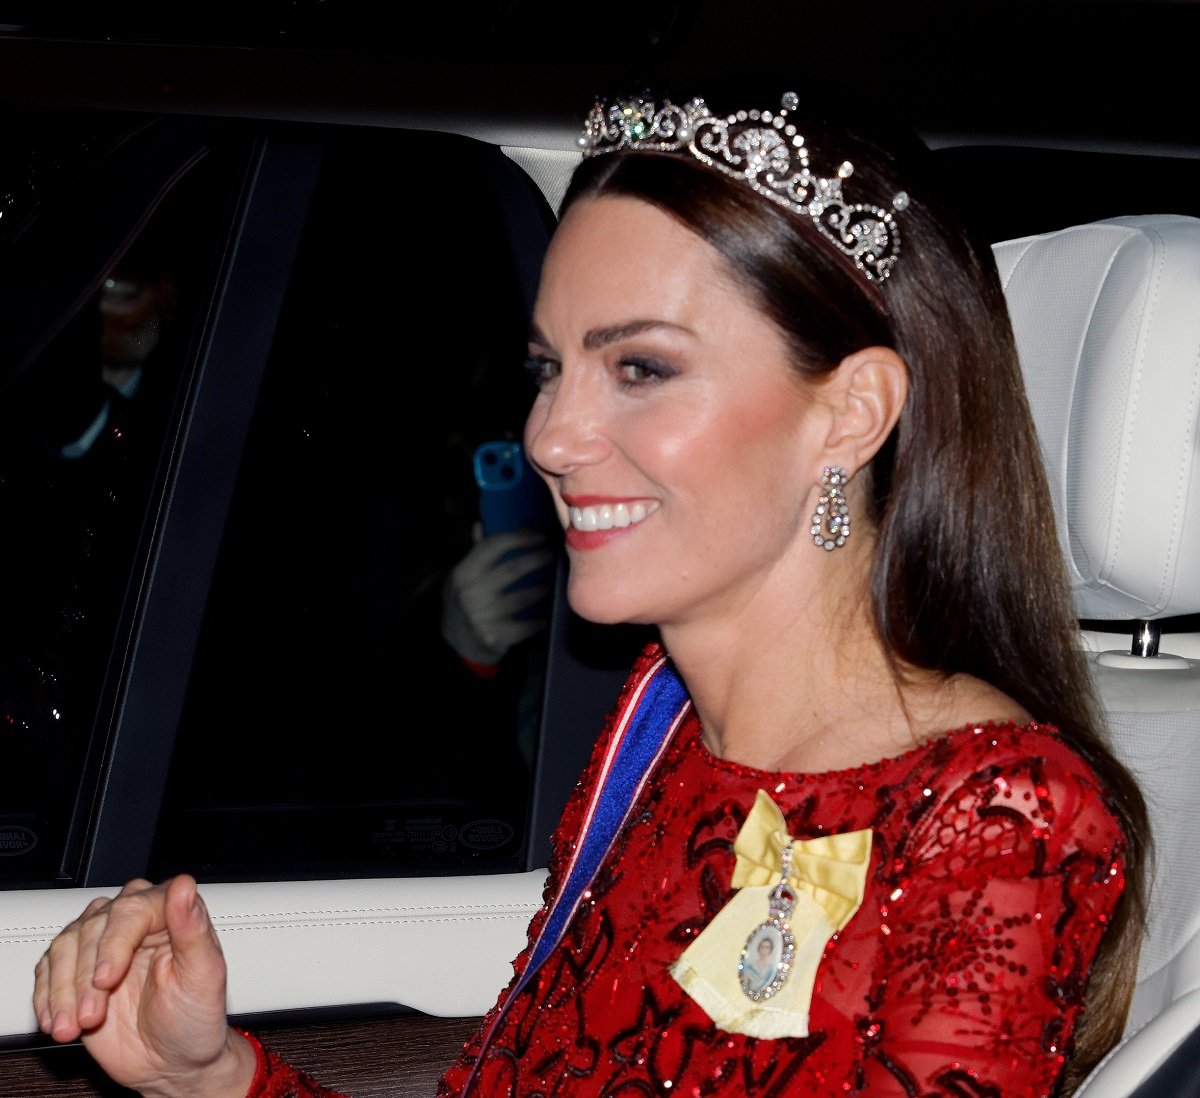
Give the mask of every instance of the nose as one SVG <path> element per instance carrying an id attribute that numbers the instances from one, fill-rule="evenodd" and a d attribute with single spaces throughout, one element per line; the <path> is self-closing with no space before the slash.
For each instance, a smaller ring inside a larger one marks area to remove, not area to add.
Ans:
<path id="1" fill-rule="evenodd" d="M 569 369 L 564 366 L 562 373 L 553 385 L 542 391 L 535 399 L 526 423 L 525 440 L 526 452 L 533 464 L 547 477 L 562 477 L 581 467 L 596 464 L 610 452 L 611 445 L 603 426 L 605 420 L 602 388 L 590 371 Z"/>

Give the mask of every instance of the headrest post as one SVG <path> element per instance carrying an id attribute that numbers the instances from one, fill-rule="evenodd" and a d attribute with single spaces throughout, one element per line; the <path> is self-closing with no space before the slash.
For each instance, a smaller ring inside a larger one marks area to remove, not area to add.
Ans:
<path id="1" fill-rule="evenodd" d="M 1153 658 L 1158 656 L 1161 628 L 1157 622 L 1146 620 L 1139 620 L 1135 623 L 1131 655 L 1147 658 Z"/>

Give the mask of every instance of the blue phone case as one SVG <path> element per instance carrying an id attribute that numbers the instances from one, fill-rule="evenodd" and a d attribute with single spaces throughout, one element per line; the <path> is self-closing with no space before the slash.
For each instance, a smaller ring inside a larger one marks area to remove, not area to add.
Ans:
<path id="1" fill-rule="evenodd" d="M 480 514 L 484 534 L 488 536 L 523 528 L 545 531 L 549 526 L 551 511 L 548 489 L 528 461 L 519 442 L 503 440 L 484 443 L 477 448 L 474 455 L 474 472 L 479 491 Z"/>

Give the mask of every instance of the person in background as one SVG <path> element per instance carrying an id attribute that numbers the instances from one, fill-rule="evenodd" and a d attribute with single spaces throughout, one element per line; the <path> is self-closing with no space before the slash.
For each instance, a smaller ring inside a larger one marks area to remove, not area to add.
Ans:
<path id="1" fill-rule="evenodd" d="M 77 792 L 65 778 L 65 763 L 91 728 L 104 664 L 93 657 L 117 618 L 139 529 L 138 517 L 151 482 L 171 389 L 177 377 L 180 343 L 186 338 L 189 285 L 175 271 L 187 262 L 187 251 L 170 252 L 177 237 L 155 221 L 98 278 L 93 292 L 76 306 L 57 335 L 8 386 L 0 403 L 0 511 L 5 529 L 12 531 L 1 554 L 0 611 L 7 627 L 0 642 L 0 709 L 9 732 L 7 764 L 0 780 L 0 812 L 21 819 L 40 835 L 42 849 L 50 851 Z M 45 287 L 48 296 L 64 287 Z"/>
<path id="2" fill-rule="evenodd" d="M 534 393 L 521 377 L 527 319 L 507 240 L 485 211 L 466 207 L 497 167 L 473 148 L 457 149 L 466 168 L 438 188 L 438 208 L 465 212 L 451 227 L 442 217 L 411 218 L 411 207 L 427 195 L 427 181 L 409 172 L 410 157 L 440 155 L 438 142 L 397 136 L 372 132 L 340 140 L 321 168 L 240 461 L 173 758 L 167 824 L 159 827 L 151 876 L 231 864 L 241 873 L 285 856 L 308 872 L 449 873 L 479 859 L 469 845 L 441 840 L 479 820 L 501 820 L 508 836 L 485 857 L 515 866 L 523 841 L 544 649 L 540 634 L 518 642 L 494 621 L 510 612 L 504 575 L 487 564 L 494 545 L 482 536 L 472 455 L 481 443 L 518 437 Z M 250 837 L 208 823 L 216 805 L 262 806 L 261 825 Z M 416 690 L 433 704 L 439 726 L 454 736 L 457 750 L 448 761 L 441 737 L 429 735 L 429 704 L 412 704 Z M 468 317 L 450 285 L 488 290 Z M 548 598 L 524 610 L 524 627 L 546 622 Z M 223 759 L 233 750 L 249 765 L 230 769 Z M 279 778 L 266 787 L 258 776 L 267 769 Z M 526 554 L 520 563 L 538 571 L 538 560 Z"/>
<path id="3" fill-rule="evenodd" d="M 546 896 L 509 986 L 441 1083 L 442 1096 L 663 1094 L 772 1095 L 1068 1095 L 1122 1032 L 1142 929 L 1147 826 L 1141 793 L 1107 747 L 1082 658 L 1002 290 L 989 249 L 963 228 L 916 143 L 870 118 L 859 128 L 799 115 L 795 94 L 780 104 L 735 103 L 733 113 L 641 97 L 596 104 L 543 272 L 530 338 L 530 367 L 540 387 L 524 433 L 529 456 L 550 486 L 565 533 L 572 609 L 592 621 L 654 623 L 660 636 L 638 660 L 556 832 Z M 158 884 L 136 880 L 65 928 L 37 967 L 34 1004 L 42 1029 L 62 1041 L 80 1037 L 112 1077 L 149 1095 L 229 1098 L 332 1094 L 224 1020 L 224 964 L 195 882 L 184 875 Z M 771 929 L 782 944 L 778 978 L 763 990 L 739 984 L 739 958 Z"/>

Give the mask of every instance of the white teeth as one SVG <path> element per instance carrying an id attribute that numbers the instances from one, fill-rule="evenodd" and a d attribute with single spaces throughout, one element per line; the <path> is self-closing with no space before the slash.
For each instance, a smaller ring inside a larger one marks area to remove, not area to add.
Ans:
<path id="1" fill-rule="evenodd" d="M 621 503 L 569 508 L 569 516 L 571 527 L 581 531 L 592 531 L 626 527 L 637 524 L 658 509 L 659 504 L 654 501 L 636 501 L 631 504 Z"/>

